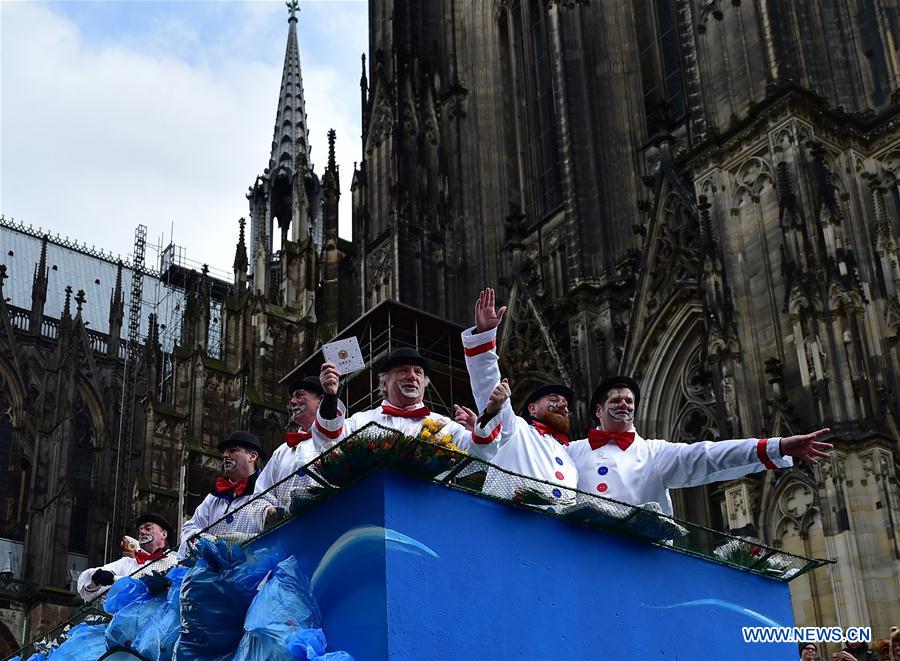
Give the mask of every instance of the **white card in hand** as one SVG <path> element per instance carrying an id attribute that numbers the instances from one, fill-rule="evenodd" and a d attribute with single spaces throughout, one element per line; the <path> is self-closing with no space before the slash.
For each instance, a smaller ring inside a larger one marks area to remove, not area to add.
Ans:
<path id="1" fill-rule="evenodd" d="M 322 351 L 326 362 L 330 362 L 335 364 L 340 375 L 343 375 L 358 371 L 365 368 L 365 363 L 356 337 L 349 338 L 326 344 L 322 346 Z"/>

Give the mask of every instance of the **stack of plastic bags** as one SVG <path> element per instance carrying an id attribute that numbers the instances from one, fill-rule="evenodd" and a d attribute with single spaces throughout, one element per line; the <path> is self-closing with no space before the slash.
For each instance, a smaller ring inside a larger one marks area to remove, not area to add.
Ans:
<path id="1" fill-rule="evenodd" d="M 146 658 L 158 661 L 171 661 L 175 645 L 180 632 L 180 589 L 183 580 L 189 569 L 185 567 L 174 567 L 165 575 L 170 585 L 164 595 L 163 603 L 151 614 L 134 639 L 132 648 Z"/>
<path id="2" fill-rule="evenodd" d="M 108 624 L 81 624 L 71 629 L 65 642 L 47 657 L 37 653 L 27 661 L 93 661 L 109 650 L 123 649 L 159 661 L 225 661 L 354 661 L 346 652 L 328 652 L 319 609 L 308 581 L 295 556 L 285 558 L 281 547 L 259 549 L 248 555 L 240 546 L 204 539 L 199 544 L 199 558 L 193 568 L 173 567 L 166 575 L 156 574 L 139 579 L 127 577 L 118 580 L 111 588 L 104 603 L 104 609 L 114 617 Z"/>
<path id="3" fill-rule="evenodd" d="M 122 577 L 113 584 L 108 593 L 103 605 L 104 610 L 113 616 L 107 627 L 105 632 L 108 649 L 114 649 L 118 647 L 131 648 L 134 640 L 144 624 L 155 610 L 161 606 L 165 597 L 153 597 L 140 579 L 129 577 Z"/>
<path id="4" fill-rule="evenodd" d="M 279 548 L 257 550 L 250 556 L 238 546 L 228 544 L 221 540 L 215 542 L 203 538 L 198 545 L 200 557 L 184 578 L 181 591 L 181 632 L 176 645 L 176 658 L 180 661 L 212 661 L 232 658 L 242 638 L 245 617 L 262 581 L 284 556 Z"/>
<path id="5" fill-rule="evenodd" d="M 297 659 L 312 661 L 352 661 L 352 657 L 343 652 L 326 653 L 326 640 L 321 628 L 321 616 L 308 579 L 302 571 L 296 558 L 292 555 L 279 563 L 254 598 L 244 622 L 244 633 L 233 661 L 293 661 Z"/>
<path id="6" fill-rule="evenodd" d="M 123 648 L 136 651 L 144 657 L 161 661 L 169 661 L 172 657 L 175 642 L 180 631 L 179 606 L 179 593 L 182 580 L 187 572 L 187 568 L 173 567 L 164 577 L 159 574 L 149 577 L 157 580 L 147 582 L 130 577 L 119 579 L 110 590 L 104 603 L 104 609 L 113 616 L 106 630 L 107 649 Z M 147 587 L 148 583 L 158 587 L 152 591 Z"/>
<path id="7" fill-rule="evenodd" d="M 284 649 L 288 636 L 295 631 L 303 629 L 316 629 L 321 627 L 321 617 L 317 603 L 311 593 L 309 581 L 299 568 L 299 563 L 293 555 L 279 563 L 255 597 L 244 620 L 243 634 L 234 661 L 253 661 L 258 659 L 285 660 L 294 658 Z"/>

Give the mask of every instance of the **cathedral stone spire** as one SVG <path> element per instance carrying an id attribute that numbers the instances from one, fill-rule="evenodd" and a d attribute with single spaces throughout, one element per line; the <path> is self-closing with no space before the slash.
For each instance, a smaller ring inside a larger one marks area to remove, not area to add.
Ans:
<path id="1" fill-rule="evenodd" d="M 41 251 L 38 265 L 36 265 L 33 279 L 32 296 L 32 308 L 30 312 L 29 329 L 31 333 L 36 334 L 40 332 L 47 296 L 48 278 L 49 272 L 47 266 L 47 248 L 49 236 L 45 234 L 42 238 Z"/>
<path id="2" fill-rule="evenodd" d="M 111 358 L 116 358 L 118 354 L 119 341 L 124 317 L 124 300 L 122 284 L 123 268 L 123 263 L 120 259 L 117 263 L 117 272 L 115 286 L 110 298 L 109 325 L 109 336 L 110 338 L 107 349 L 107 356 Z"/>
<path id="3" fill-rule="evenodd" d="M 269 166 L 272 171 L 281 166 L 291 169 L 301 151 L 306 158 L 306 163 L 310 163 L 310 149 L 309 145 L 297 33 L 296 27 L 298 22 L 297 13 L 299 9 L 297 0 L 292 0 L 286 3 L 290 13 L 288 38 L 286 50 Z"/>
<path id="4" fill-rule="evenodd" d="M 236 248 L 235 256 L 233 264 L 233 269 L 237 282 L 238 274 L 243 273 L 243 279 L 246 280 L 248 264 L 247 248 L 245 242 L 245 229 L 246 219 L 242 217 L 239 220 L 239 239 Z"/>

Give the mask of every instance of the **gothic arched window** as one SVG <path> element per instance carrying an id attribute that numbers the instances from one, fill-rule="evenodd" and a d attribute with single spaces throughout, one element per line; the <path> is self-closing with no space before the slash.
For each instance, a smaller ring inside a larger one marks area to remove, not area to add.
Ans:
<path id="1" fill-rule="evenodd" d="M 72 451 L 70 477 L 70 485 L 73 500 L 70 521 L 69 546 L 70 551 L 78 553 L 88 553 L 90 502 L 94 452 L 94 433 L 92 417 L 83 400 L 79 396 L 72 422 Z"/>
<path id="2" fill-rule="evenodd" d="M 30 468 L 23 446 L 14 426 L 12 395 L 9 390 L 9 385 L 0 375 L 0 537 L 20 541 L 24 540 L 26 517 L 26 509 Z"/>
<path id="3" fill-rule="evenodd" d="M 516 128 L 507 135 L 512 160 L 518 166 L 511 169 L 514 179 L 519 180 L 526 213 L 530 220 L 537 220 L 557 210 L 562 203 L 562 179 L 558 135 L 558 121 L 554 94 L 552 70 L 552 52 L 547 10 L 544 3 L 538 0 L 512 0 L 499 16 L 499 29 L 501 41 L 501 65 L 509 107 L 509 118 Z"/>
<path id="4" fill-rule="evenodd" d="M 674 0 L 634 0 L 634 10 L 645 107 L 649 132 L 668 131 L 684 119 L 686 112 L 684 77 L 676 9 Z"/>

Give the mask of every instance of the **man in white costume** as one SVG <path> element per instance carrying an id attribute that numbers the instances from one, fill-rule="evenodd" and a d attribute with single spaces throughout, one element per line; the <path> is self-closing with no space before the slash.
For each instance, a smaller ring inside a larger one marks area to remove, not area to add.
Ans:
<path id="1" fill-rule="evenodd" d="M 284 443 L 275 450 L 257 480 L 255 491 L 261 493 L 293 474 L 318 456 L 311 431 L 324 391 L 318 377 L 307 376 L 302 378 L 293 378 L 288 382 L 289 408 L 291 415 L 291 423 L 295 430 L 284 432 Z M 278 488 L 276 496 L 268 500 L 277 500 L 281 506 L 287 506 L 291 490 L 310 480 L 299 475 L 297 480 L 289 480 Z"/>
<path id="2" fill-rule="evenodd" d="M 258 497 L 256 486 L 259 474 L 258 463 L 266 456 L 256 436 L 246 431 L 234 431 L 218 445 L 218 449 L 223 455 L 223 475 L 217 479 L 210 492 L 196 509 L 191 518 L 184 523 L 181 533 L 182 540 L 178 552 L 178 559 L 184 559 L 198 540 L 200 533 L 205 532 L 212 537 L 221 537 L 237 542 L 243 542 L 260 532 L 263 528 L 265 511 L 273 504 L 263 497 Z"/>
<path id="3" fill-rule="evenodd" d="M 147 513 L 138 517 L 135 522 L 139 549 L 103 566 L 86 569 L 80 575 L 77 582 L 77 590 L 82 599 L 87 602 L 106 592 L 113 583 L 120 578 L 134 574 L 140 570 L 163 572 L 175 564 L 174 552 L 168 547 L 174 544 L 175 537 L 174 530 L 167 520 L 158 515 Z"/>
<path id="4" fill-rule="evenodd" d="M 425 391 L 430 382 L 431 363 L 412 347 L 401 347 L 392 352 L 380 368 L 379 385 L 383 398 L 381 405 L 377 408 L 356 413 L 347 419 L 344 404 L 338 400 L 339 373 L 333 363 L 323 363 L 319 377 L 325 393 L 318 411 L 313 431 L 313 437 L 319 450 L 324 450 L 372 422 L 397 430 L 404 434 L 414 436 L 420 432 L 426 418 L 434 421 L 441 427 L 437 434 L 450 434 L 455 445 L 462 450 L 481 458 L 486 458 L 484 446 L 473 444 L 471 432 L 445 416 L 431 412 L 423 402 Z"/>
<path id="5" fill-rule="evenodd" d="M 569 443 L 569 405 L 574 399 L 574 392 L 563 384 L 546 384 L 539 387 L 527 398 L 519 416 L 515 415 L 509 397 L 510 391 L 507 381 L 501 378 L 496 343 L 497 329 L 507 308 L 495 309 L 495 292 L 489 288 L 482 291 L 475 306 L 475 325 L 462 333 L 466 364 L 476 405 L 481 413 L 473 433 L 474 443 L 495 446 L 494 465 L 509 472 L 540 480 L 546 484 L 525 480 L 517 480 L 505 472 L 489 469 L 483 490 L 486 494 L 517 500 L 523 496 L 522 487 L 538 494 L 551 508 L 572 503 L 578 478 L 577 470 L 566 450 Z"/>
<path id="6" fill-rule="evenodd" d="M 833 445 L 816 440 L 829 429 L 822 429 L 809 434 L 780 438 L 727 440 L 686 443 L 674 443 L 663 440 L 642 438 L 632 423 L 640 400 L 640 387 L 634 380 L 625 376 L 615 376 L 602 381 L 593 394 L 590 409 L 598 428 L 589 431 L 588 438 L 573 442 L 569 447 L 569 452 L 578 469 L 578 490 L 603 496 L 634 505 L 657 503 L 664 514 L 671 516 L 673 511 L 668 489 L 696 486 L 718 481 L 735 479 L 760 470 L 791 467 L 794 457 L 815 465 L 819 458 L 828 458 L 827 452 Z"/>

